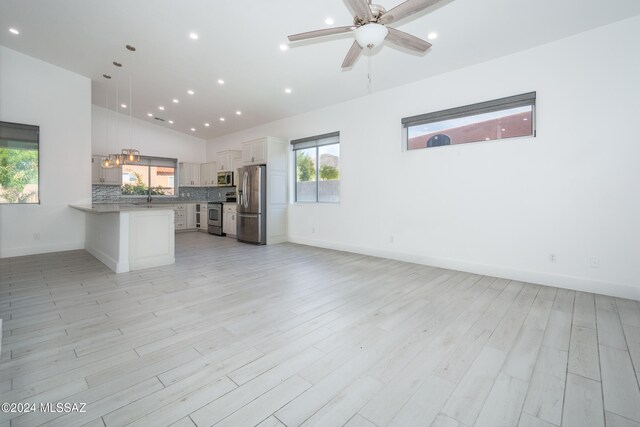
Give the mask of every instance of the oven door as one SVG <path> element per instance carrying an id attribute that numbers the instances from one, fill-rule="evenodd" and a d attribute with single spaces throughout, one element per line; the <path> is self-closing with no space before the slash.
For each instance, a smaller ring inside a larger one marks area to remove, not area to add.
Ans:
<path id="1" fill-rule="evenodd" d="M 208 219 L 207 224 L 210 226 L 222 227 L 222 205 L 208 206 Z"/>

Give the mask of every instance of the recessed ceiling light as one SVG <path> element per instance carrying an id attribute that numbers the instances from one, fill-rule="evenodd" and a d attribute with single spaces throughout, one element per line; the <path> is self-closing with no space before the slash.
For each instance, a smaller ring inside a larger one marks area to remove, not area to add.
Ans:
<path id="1" fill-rule="evenodd" d="M 193 32 L 189 34 L 189 37 L 194 40 L 198 40 L 199 38 L 198 34 L 194 32 Z"/>
<path id="2" fill-rule="evenodd" d="M 10 28 L 9 31 L 10 32 L 15 35 L 19 35 L 20 33 L 17 29 L 13 28 Z"/>
<path id="3" fill-rule="evenodd" d="M 163 106 L 159 106 L 158 109 L 164 111 L 165 109 L 165 107 Z"/>
<path id="4" fill-rule="evenodd" d="M 193 90 L 189 90 L 186 92 L 190 95 L 194 95 L 195 92 Z"/>
<path id="5" fill-rule="evenodd" d="M 281 51 L 287 51 L 289 48 L 290 47 L 286 44 L 280 44 L 279 48 L 280 48 Z"/>
<path id="6" fill-rule="evenodd" d="M 173 99 L 172 102 L 175 103 L 179 103 L 179 100 L 177 99 Z"/>
<path id="7" fill-rule="evenodd" d="M 217 83 L 221 85 L 225 84 L 225 81 L 222 79 L 218 79 Z"/>
<path id="8" fill-rule="evenodd" d="M 504 132 L 507 130 L 504 128 L 502 128 L 501 131 Z"/>
<path id="9" fill-rule="evenodd" d="M 288 88 L 285 88 L 285 93 L 290 94 L 292 93 L 292 89 Z"/>
<path id="10" fill-rule="evenodd" d="M 433 40 L 437 38 L 438 36 L 438 34 L 434 32 L 430 32 L 432 33 L 429 33 L 427 37 L 429 40 Z"/>
<path id="11" fill-rule="evenodd" d="M 173 124 L 175 122 L 173 120 L 169 120 L 168 122 L 169 124 Z"/>
<path id="12" fill-rule="evenodd" d="M 222 122 L 226 121 L 225 120 L 225 118 L 224 117 L 220 117 L 219 121 L 220 120 Z"/>
<path id="13" fill-rule="evenodd" d="M 523 118 L 524 121 L 527 121 L 529 119 L 527 118 Z"/>
<path id="14" fill-rule="evenodd" d="M 204 123 L 205 128 L 206 127 L 209 127 L 211 125 L 208 123 Z"/>
<path id="15" fill-rule="evenodd" d="M 195 128 L 191 128 L 191 131 L 194 132 L 197 130 Z"/>
<path id="16" fill-rule="evenodd" d="M 325 24 L 328 25 L 333 25 L 334 23 L 334 19 L 330 17 L 329 17 L 325 19 Z"/>
<path id="17" fill-rule="evenodd" d="M 236 115 L 240 116 L 241 114 L 242 116 L 242 112 L 239 110 L 237 110 L 236 113 Z"/>
<path id="18" fill-rule="evenodd" d="M 125 104 L 121 104 L 121 108 L 122 108 L 126 109 L 127 107 L 127 105 Z"/>
<path id="19" fill-rule="evenodd" d="M 491 139 L 489 138 L 485 138 L 486 141 L 489 141 Z"/>
<path id="20" fill-rule="evenodd" d="M 147 116 L 152 117 L 153 117 L 153 114 L 151 113 L 147 113 Z"/>

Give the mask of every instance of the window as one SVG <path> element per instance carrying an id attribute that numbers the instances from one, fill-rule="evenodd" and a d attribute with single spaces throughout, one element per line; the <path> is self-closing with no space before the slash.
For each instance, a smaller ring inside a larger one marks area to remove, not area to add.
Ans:
<path id="1" fill-rule="evenodd" d="M 174 182 L 177 163 L 176 159 L 148 157 L 142 156 L 140 163 L 130 164 L 126 164 L 122 166 L 122 195 L 137 196 L 175 196 L 176 194 Z"/>
<path id="2" fill-rule="evenodd" d="M 4 122 L 0 122 L 0 204 L 39 204 L 39 127 L 35 126 Z"/>
<path id="3" fill-rule="evenodd" d="M 535 110 L 536 92 L 532 92 L 505 98 L 416 116 L 401 119 L 405 130 L 404 134 L 407 149 L 411 150 L 449 145 L 526 136 L 535 136 Z"/>
<path id="4" fill-rule="evenodd" d="M 291 142 L 293 148 L 296 174 L 295 197 L 296 202 L 331 202 L 336 203 L 340 201 L 340 145 L 339 132 L 296 140 Z"/>

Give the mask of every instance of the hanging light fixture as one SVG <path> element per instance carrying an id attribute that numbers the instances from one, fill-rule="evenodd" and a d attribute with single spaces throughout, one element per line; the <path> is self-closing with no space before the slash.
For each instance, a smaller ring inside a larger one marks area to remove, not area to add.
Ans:
<path id="1" fill-rule="evenodd" d="M 110 147 L 109 128 L 109 111 L 108 107 L 109 93 L 109 85 L 107 82 L 105 85 L 105 113 L 107 114 L 106 121 L 106 133 L 107 151 Z M 101 159 L 101 164 L 102 168 L 112 168 L 116 165 L 110 164 L 109 154 L 107 156 Z M 103 77 L 107 80 L 111 80 L 111 76 L 103 73 Z"/>
<path id="2" fill-rule="evenodd" d="M 122 64 L 116 61 L 113 61 L 113 64 L 116 68 L 116 84 L 115 82 L 116 90 L 116 133 L 115 140 L 117 149 L 119 138 L 119 114 L 117 110 L 119 103 L 119 84 L 118 86 L 120 70 Z M 123 158 L 122 154 L 116 154 L 109 154 L 106 163 L 112 167 L 120 167 L 123 163 Z"/>
<path id="3" fill-rule="evenodd" d="M 133 54 L 136 50 L 135 46 L 130 45 L 126 45 L 126 49 L 130 52 L 131 59 L 130 63 L 129 84 L 129 128 L 130 138 L 129 142 L 132 146 L 133 142 L 132 119 L 132 78 L 133 58 Z M 122 150 L 121 154 L 125 163 L 140 163 L 140 154 L 139 150 L 132 148 L 127 148 Z"/>

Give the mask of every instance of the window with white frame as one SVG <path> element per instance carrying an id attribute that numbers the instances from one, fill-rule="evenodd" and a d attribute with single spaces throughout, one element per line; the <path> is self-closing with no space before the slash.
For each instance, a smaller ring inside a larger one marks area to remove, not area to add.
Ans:
<path id="1" fill-rule="evenodd" d="M 295 140 L 291 141 L 294 155 L 295 191 L 295 202 L 319 202 L 338 203 L 340 199 L 340 132 L 333 133 Z"/>
<path id="2" fill-rule="evenodd" d="M 536 91 L 523 94 L 465 106 L 409 117 L 402 119 L 406 149 L 411 150 L 485 141 L 518 137 L 535 136 L 535 113 Z"/>
<path id="3" fill-rule="evenodd" d="M 176 196 L 175 179 L 175 174 L 177 170 L 177 160 L 175 159 L 142 156 L 139 163 L 129 164 L 122 165 L 122 195 L 129 196 L 140 196 L 144 195 L 159 196 Z"/>

